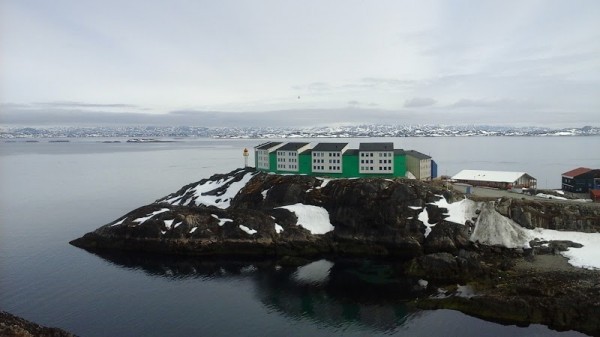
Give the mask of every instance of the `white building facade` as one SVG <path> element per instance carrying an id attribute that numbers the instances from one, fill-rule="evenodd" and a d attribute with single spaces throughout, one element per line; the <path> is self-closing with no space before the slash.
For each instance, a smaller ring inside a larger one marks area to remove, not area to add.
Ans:
<path id="1" fill-rule="evenodd" d="M 359 148 L 359 173 L 364 174 L 394 174 L 394 144 L 390 142 L 388 143 L 360 143 Z"/>
<path id="2" fill-rule="evenodd" d="M 277 170 L 281 171 L 294 172 L 299 172 L 299 158 L 298 154 L 310 148 L 310 143 L 293 143 L 288 143 L 284 145 L 277 149 Z"/>
<path id="3" fill-rule="evenodd" d="M 312 171 L 316 173 L 342 173 L 343 169 L 343 153 L 348 149 L 348 143 L 319 143 L 312 149 L 311 158 Z"/>
<path id="4" fill-rule="evenodd" d="M 256 164 L 256 168 L 260 170 L 270 170 L 270 153 L 271 153 L 280 147 L 284 145 L 282 142 L 269 142 L 264 144 L 260 145 L 255 148 L 256 158 L 255 156 Z"/>

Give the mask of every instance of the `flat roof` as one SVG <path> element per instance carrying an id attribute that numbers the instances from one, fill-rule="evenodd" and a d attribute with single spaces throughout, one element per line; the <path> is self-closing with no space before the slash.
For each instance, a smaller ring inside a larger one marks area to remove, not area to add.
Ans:
<path id="1" fill-rule="evenodd" d="M 573 178 L 580 175 L 588 172 L 592 170 L 590 168 L 580 167 L 564 173 L 561 175 L 568 178 Z"/>
<path id="2" fill-rule="evenodd" d="M 349 144 L 347 143 L 318 143 L 313 149 L 313 151 L 340 151 Z"/>
<path id="3" fill-rule="evenodd" d="M 524 175 L 526 175 L 532 179 L 534 179 L 532 176 L 524 172 L 495 171 L 475 170 L 462 170 L 457 174 L 452 177 L 453 180 L 470 180 L 474 181 L 497 182 L 501 182 L 512 183 L 516 181 Z"/>
<path id="4" fill-rule="evenodd" d="M 266 150 L 278 145 L 282 143 L 283 142 L 267 142 L 262 144 L 261 144 L 255 147 L 255 149 L 260 150 Z"/>
<path id="5" fill-rule="evenodd" d="M 431 159 L 431 157 L 420 152 L 413 150 L 408 150 L 410 151 L 406 151 L 406 154 L 410 156 L 414 157 L 418 159 Z"/>
<path id="6" fill-rule="evenodd" d="M 277 150 L 282 151 L 296 151 L 301 148 L 309 144 L 310 143 L 302 142 L 291 142 L 284 145 Z"/>
<path id="7" fill-rule="evenodd" d="M 394 149 L 394 155 L 401 155 L 406 154 L 406 151 L 403 149 Z"/>
<path id="8" fill-rule="evenodd" d="M 343 156 L 352 156 L 350 155 L 358 156 L 359 150 L 357 149 L 349 149 L 344 152 Z"/>
<path id="9" fill-rule="evenodd" d="M 394 146 L 392 142 L 382 142 L 378 143 L 360 143 L 359 147 L 359 151 L 392 151 L 394 150 Z"/>

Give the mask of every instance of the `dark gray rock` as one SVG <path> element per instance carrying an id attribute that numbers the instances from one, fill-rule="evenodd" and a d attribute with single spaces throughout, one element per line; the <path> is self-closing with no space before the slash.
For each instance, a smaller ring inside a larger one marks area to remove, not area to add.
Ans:
<path id="1" fill-rule="evenodd" d="M 453 281 L 463 278 L 460 275 L 460 269 L 456 257 L 448 253 L 434 253 L 414 258 L 409 264 L 407 268 L 408 274 L 412 276 L 426 278 L 429 280 L 444 281 Z"/>
<path id="2" fill-rule="evenodd" d="M 469 247 L 470 243 L 469 239 L 470 235 L 468 226 L 446 221 L 442 221 L 433 227 L 432 226 L 432 231 L 425 240 L 424 246 L 425 253 L 441 252 L 445 252 L 453 254 L 458 254 L 459 249 Z"/>
<path id="3" fill-rule="evenodd" d="M 520 225 L 526 228 L 535 228 L 535 227 L 558 230 L 589 232 L 600 232 L 600 208 L 597 204 L 589 203 L 572 202 L 568 203 L 553 201 L 543 201 L 506 198 L 502 198 L 495 206 L 497 211 L 501 214 L 512 219 Z"/>

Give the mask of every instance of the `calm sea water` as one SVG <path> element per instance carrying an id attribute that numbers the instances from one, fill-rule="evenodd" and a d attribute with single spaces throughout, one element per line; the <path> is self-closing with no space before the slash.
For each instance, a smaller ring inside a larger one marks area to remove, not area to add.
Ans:
<path id="1" fill-rule="evenodd" d="M 559 333 L 538 325 L 526 327 L 506 326 L 481 320 L 453 311 L 414 311 L 405 306 L 412 285 L 395 277 L 393 266 L 365 261 L 321 261 L 301 269 L 276 266 L 267 262 L 167 259 L 154 256 L 121 255 L 100 257 L 68 245 L 69 241 L 115 219 L 134 208 L 154 201 L 188 183 L 243 166 L 242 149 L 263 142 L 259 140 L 187 139 L 172 143 L 133 144 L 128 143 L 108 144 L 90 138 L 63 143 L 48 143 L 46 139 L 36 143 L 0 143 L 0 308 L 44 325 L 57 326 L 83 336 L 261 336 L 265 335 L 282 336 L 368 336 L 388 335 L 401 336 L 573 336 L 577 333 Z M 526 138 L 403 138 L 393 139 L 397 147 L 415 149 L 431 155 L 439 163 L 439 174 L 453 174 L 464 168 L 525 171 L 535 176 L 543 187 L 559 188 L 561 173 L 577 166 L 600 167 L 600 137 Z"/>

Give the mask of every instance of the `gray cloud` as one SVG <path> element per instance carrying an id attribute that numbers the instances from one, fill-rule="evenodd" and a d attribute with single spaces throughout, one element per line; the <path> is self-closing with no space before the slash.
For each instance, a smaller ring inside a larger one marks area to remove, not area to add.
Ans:
<path id="1" fill-rule="evenodd" d="M 537 106 L 530 102 L 519 100 L 504 98 L 502 99 L 461 99 L 452 104 L 447 107 L 452 108 L 501 108 L 505 109 L 514 108 L 531 108 Z"/>
<path id="2" fill-rule="evenodd" d="M 97 103 L 90 103 L 67 101 L 57 101 L 53 102 L 39 102 L 34 104 L 36 105 L 48 107 L 65 108 L 137 108 L 137 106 L 132 104 L 112 103 L 107 104 Z"/>
<path id="3" fill-rule="evenodd" d="M 432 98 L 424 98 L 416 97 L 405 101 L 404 107 L 422 107 L 431 106 L 435 104 L 436 100 Z"/>
<path id="4" fill-rule="evenodd" d="M 417 83 L 417 81 L 411 80 L 404 80 L 393 78 L 366 77 L 365 77 L 354 83 L 346 85 L 349 87 L 363 88 L 376 89 L 404 89 L 412 87 Z"/>
<path id="5" fill-rule="evenodd" d="M 295 90 L 304 91 L 312 93 L 317 93 L 328 92 L 335 88 L 331 85 L 325 82 L 312 82 L 312 83 L 301 85 L 293 85 L 291 88 Z"/>

